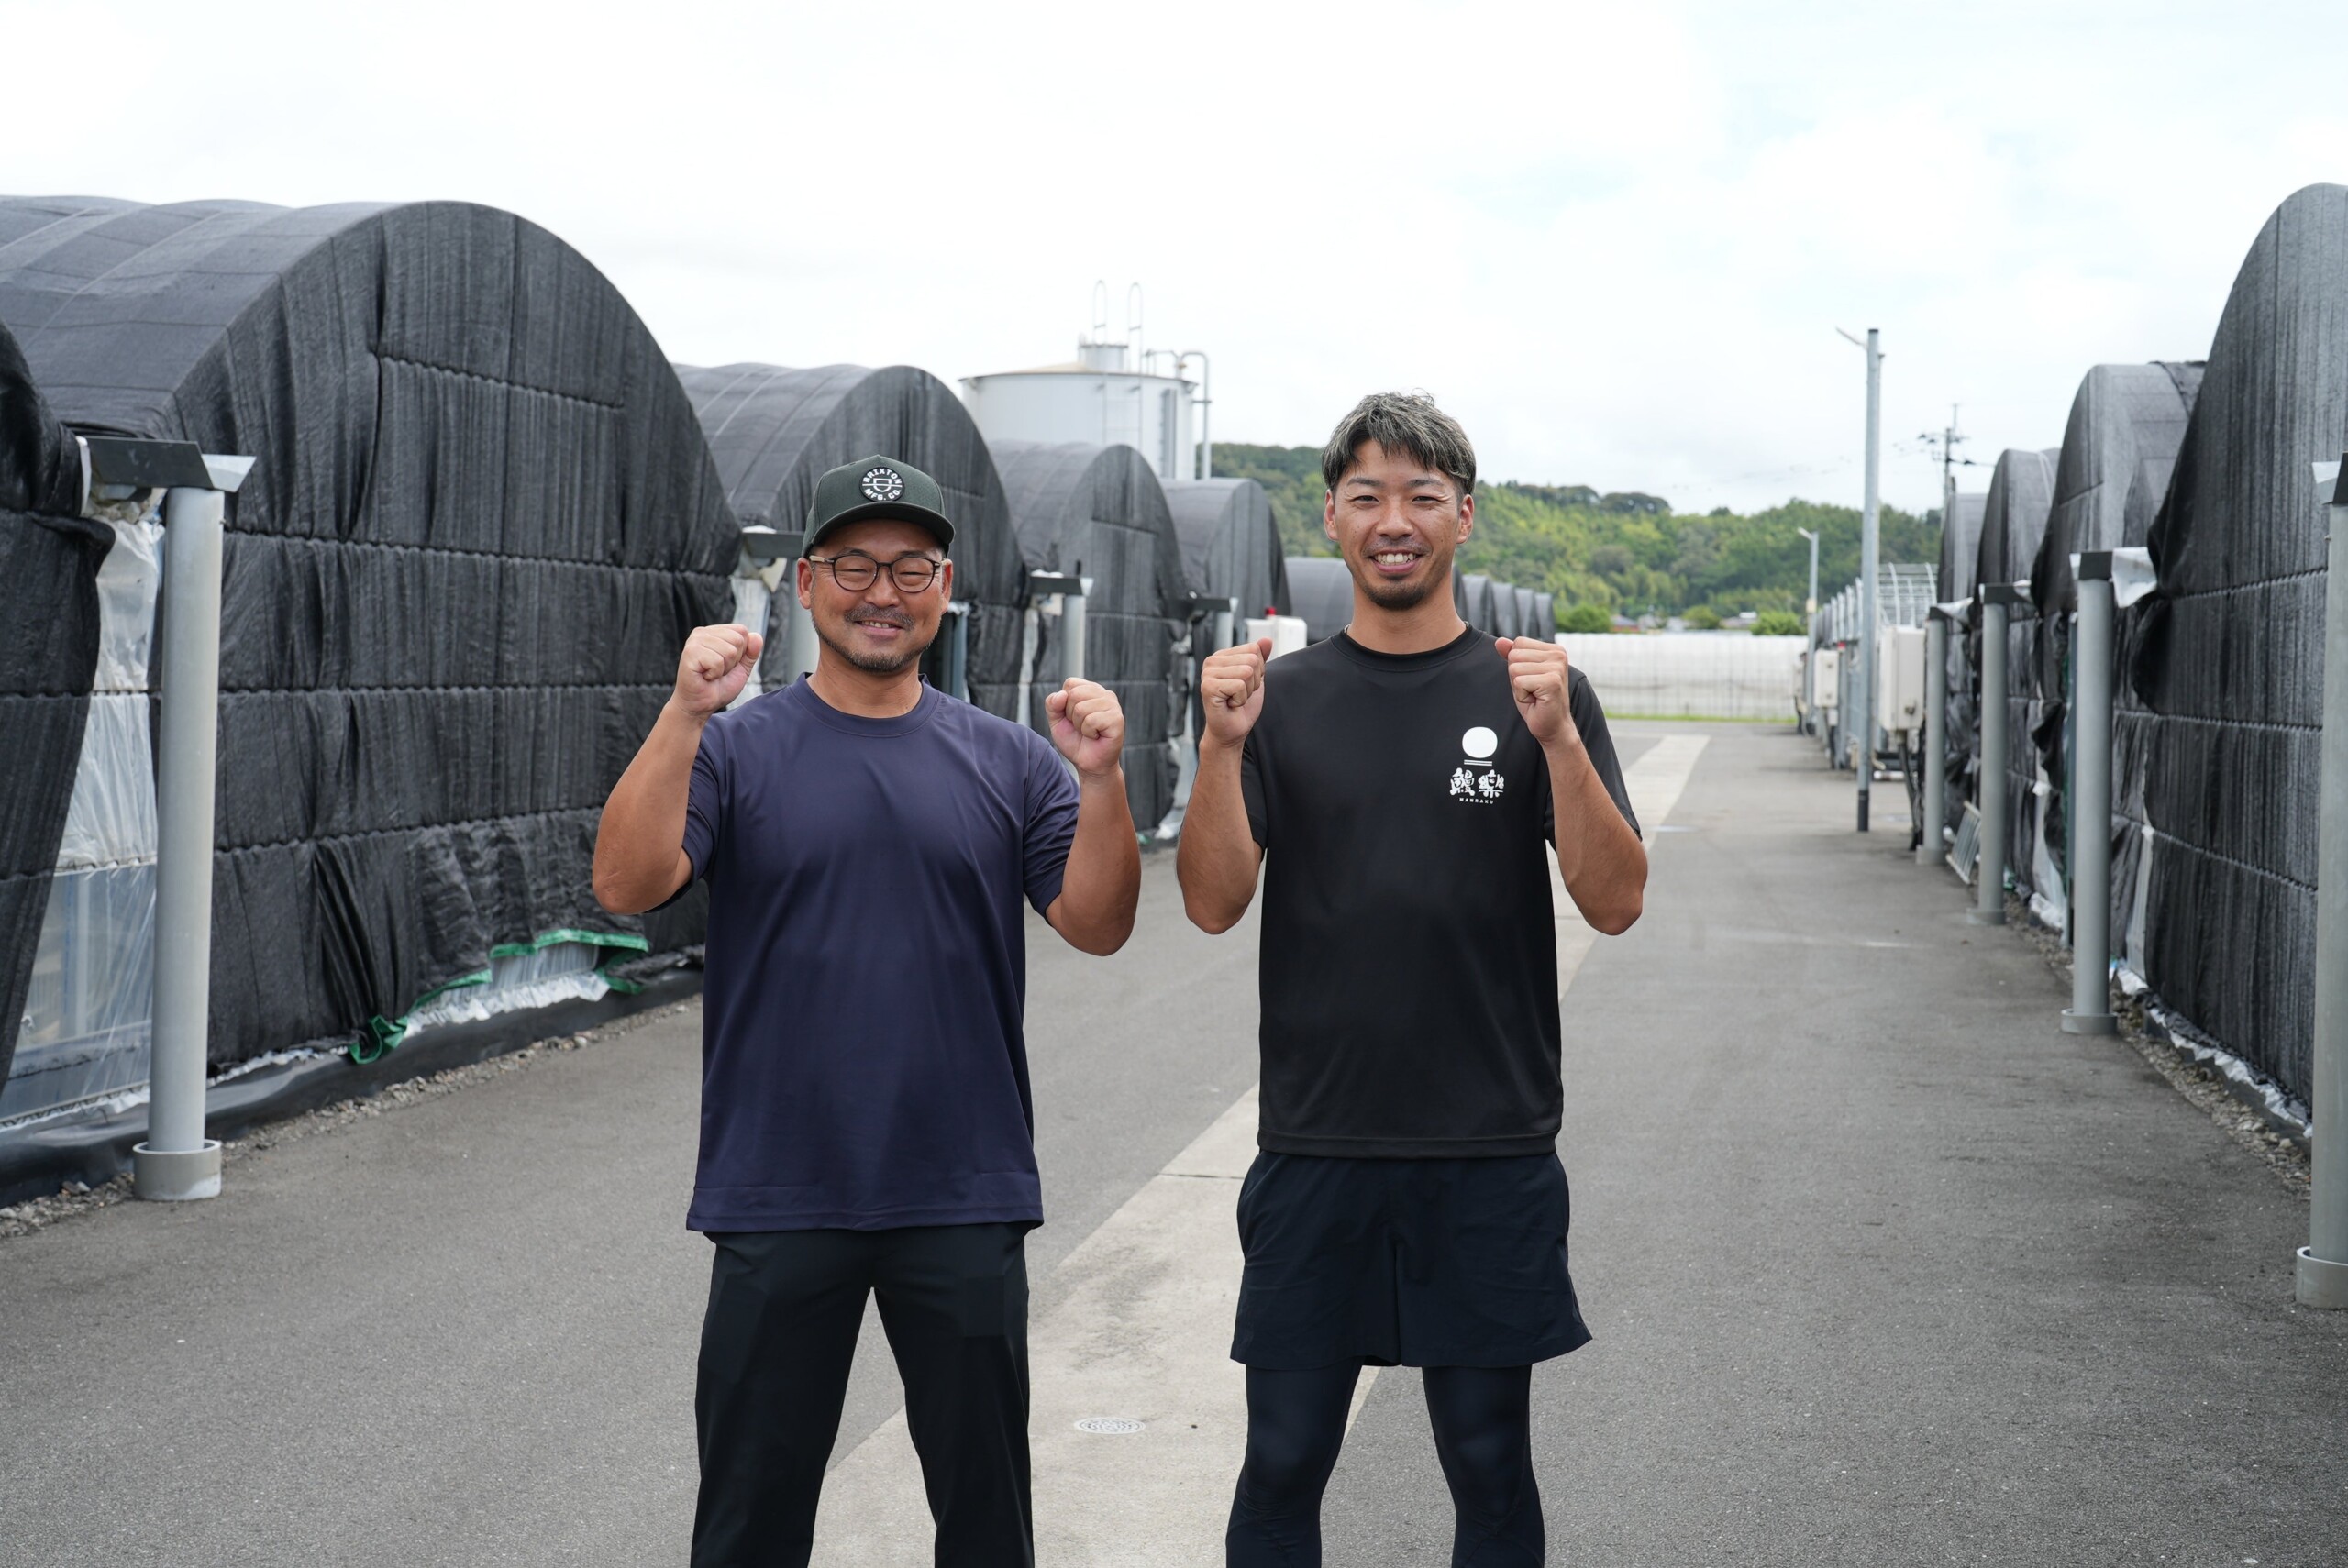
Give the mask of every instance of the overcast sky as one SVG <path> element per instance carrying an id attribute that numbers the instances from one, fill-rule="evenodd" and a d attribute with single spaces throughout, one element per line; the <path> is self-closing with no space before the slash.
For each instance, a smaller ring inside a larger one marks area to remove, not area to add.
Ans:
<path id="1" fill-rule="evenodd" d="M 1145 286 L 1147 341 L 1213 355 L 1216 435 L 1231 440 L 1316 444 L 1352 399 L 1373 387 L 1426 387 L 1468 424 L 1488 477 L 1658 491 L 1684 509 L 1860 499 L 1864 359 L 1833 328 L 1884 331 L 1887 500 L 1916 509 L 1937 503 L 1939 469 L 1915 438 L 1960 404 L 1977 489 L 2000 447 L 2056 446 L 2077 379 L 2095 361 L 2202 358 L 2241 258 L 2274 205 L 2303 183 L 2348 178 L 2348 104 L 2336 7 L 2289 4 L 1720 4 L 992 6 L 408 3 L 362 7 L 0 0 L 13 132 L 0 149 L 0 190 L 168 201 L 219 195 L 282 203 L 459 197 L 512 209 L 558 232 L 606 271 L 679 361 L 913 362 L 947 379 L 1069 359 L 1097 280 Z"/>

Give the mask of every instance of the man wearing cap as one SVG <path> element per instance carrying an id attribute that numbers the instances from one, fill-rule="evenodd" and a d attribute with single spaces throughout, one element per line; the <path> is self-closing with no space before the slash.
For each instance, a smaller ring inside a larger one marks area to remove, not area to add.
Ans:
<path id="1" fill-rule="evenodd" d="M 950 699 L 922 681 L 918 667 L 950 601 L 952 526 L 937 483 L 909 464 L 878 455 L 828 471 L 817 485 L 796 580 L 821 646 L 812 675 L 730 711 L 763 646 L 759 634 L 737 625 L 701 626 L 687 640 L 671 698 L 604 809 L 593 867 L 597 898 L 615 912 L 648 911 L 704 878 L 709 887 L 700 1159 L 688 1223 L 715 1243 L 695 1397 L 702 1474 L 692 1562 L 804 1565 L 867 1296 L 877 1295 L 937 1529 L 937 1561 L 977 1565 L 1031 1563 L 1024 1235 L 1042 1220 L 1024 1032 L 1025 900 L 1062 938 L 1090 954 L 1113 954 L 1133 928 L 1140 864 L 1120 765 L 1124 717 L 1108 690 L 1075 679 L 1045 699 L 1053 739 Z"/>

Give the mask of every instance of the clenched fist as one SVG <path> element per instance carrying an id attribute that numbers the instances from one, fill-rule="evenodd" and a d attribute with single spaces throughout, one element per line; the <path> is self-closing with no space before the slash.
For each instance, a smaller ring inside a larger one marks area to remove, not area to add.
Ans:
<path id="1" fill-rule="evenodd" d="M 1204 663 L 1200 685 L 1208 734 L 1213 741 L 1225 745 L 1239 745 L 1254 726 L 1261 713 L 1266 665 L 1273 648 L 1271 638 L 1259 639 L 1213 654 Z"/>
<path id="2" fill-rule="evenodd" d="M 1496 639 L 1496 648 L 1505 659 L 1519 714 L 1535 738 L 1545 746 L 1560 743 L 1575 734 L 1569 710 L 1568 660 L 1565 647 L 1557 644 L 1527 637 Z"/>
<path id="3" fill-rule="evenodd" d="M 1113 774 L 1120 764 L 1125 720 L 1115 694 L 1098 683 L 1070 677 L 1060 689 L 1044 699 L 1053 743 L 1081 774 L 1098 777 Z"/>
<path id="4" fill-rule="evenodd" d="M 725 624 L 697 627 L 690 635 L 680 660 L 673 699 L 683 711 L 696 717 L 706 717 L 723 710 L 741 693 L 763 647 L 763 637 L 739 625 Z"/>

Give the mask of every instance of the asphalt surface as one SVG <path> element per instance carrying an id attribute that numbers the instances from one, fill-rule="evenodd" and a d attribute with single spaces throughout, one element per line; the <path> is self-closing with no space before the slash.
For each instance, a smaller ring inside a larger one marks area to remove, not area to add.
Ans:
<path id="1" fill-rule="evenodd" d="M 1955 878 L 1908 861 L 1904 831 L 1850 834 L 1850 788 L 1805 741 L 1754 726 L 1718 725 L 1654 854 L 1647 917 L 1591 952 L 1567 997 L 1566 1163 L 1576 1186 L 1575 1271 L 1598 1342 L 1536 1374 L 1537 1440 L 1554 1561 L 1611 1563 L 2348 1563 L 2348 1318 L 2294 1308 L 2289 1268 L 2305 1207 L 2118 1042 L 2061 1035 L 2065 988 L 2017 934 L 1969 929 Z M 220 1200 L 185 1207 L 122 1205 L 0 1244 L 0 1563 L 648 1563 L 682 1562 L 693 1484 L 690 1386 L 707 1248 L 680 1225 L 692 1174 L 699 1017 L 687 1010 L 440 1096 L 237 1159 Z M 1069 1290 L 1054 1269 L 1240 1096 L 1253 1077 L 1253 925 L 1208 940 L 1181 921 L 1168 859 L 1152 860 L 1137 939 L 1113 960 L 1083 958 L 1033 923 L 1030 1035 L 1049 1223 L 1030 1241 L 1039 1316 Z M 1412 1373 L 1389 1372 L 1370 1392 L 1329 1494 L 1330 1564 L 1443 1562 L 1450 1521 Z M 878 1332 L 862 1344 L 839 1452 L 881 1426 L 898 1401 Z M 1623 724 L 1626 759 L 1667 726 Z"/>

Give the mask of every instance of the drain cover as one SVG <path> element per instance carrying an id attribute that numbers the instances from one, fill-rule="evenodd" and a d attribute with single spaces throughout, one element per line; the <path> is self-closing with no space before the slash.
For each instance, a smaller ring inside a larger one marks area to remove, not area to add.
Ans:
<path id="1" fill-rule="evenodd" d="M 1145 1423 L 1132 1419 L 1110 1416 L 1095 1416 L 1079 1419 L 1074 1424 L 1077 1430 L 1097 1435 L 1129 1435 L 1142 1432 Z"/>

